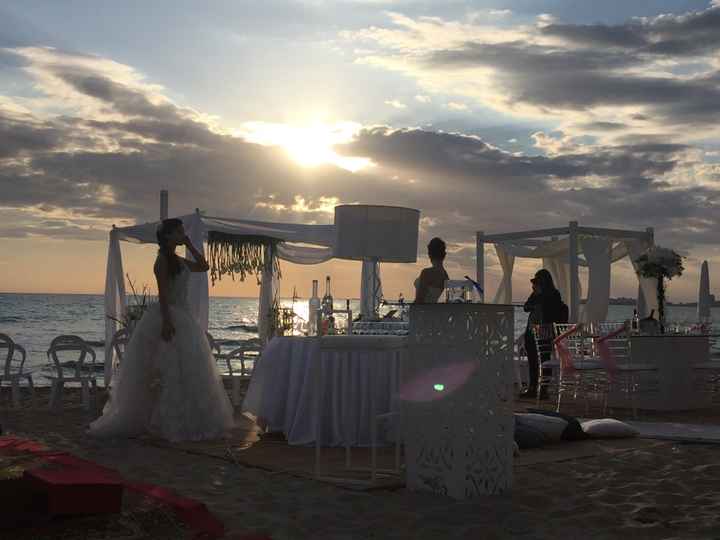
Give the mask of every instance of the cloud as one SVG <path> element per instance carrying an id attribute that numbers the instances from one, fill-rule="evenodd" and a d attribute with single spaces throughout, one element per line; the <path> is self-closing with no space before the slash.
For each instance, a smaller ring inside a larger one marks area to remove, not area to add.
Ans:
<path id="1" fill-rule="evenodd" d="M 450 110 L 455 111 L 468 111 L 469 109 L 467 105 L 463 103 L 455 102 L 451 102 L 446 103 L 446 107 Z"/>
<path id="2" fill-rule="evenodd" d="M 535 131 L 533 153 L 507 152 L 474 134 L 379 126 L 359 127 L 348 141 L 333 148 L 340 155 L 370 159 L 376 166 L 353 173 L 329 164 L 304 169 L 291 161 L 284 149 L 250 141 L 216 119 L 175 103 L 128 66 L 52 50 L 52 63 L 39 54 L 25 55 L 27 72 L 36 78 L 47 103 L 63 103 L 63 113 L 41 108 L 30 112 L 9 95 L 0 100 L 0 133 L 7 142 L 0 157 L 0 188 L 3 192 L 0 237 L 38 236 L 91 239 L 104 238 L 110 225 L 155 219 L 159 189 L 170 188 L 171 214 L 181 214 L 199 207 L 211 214 L 324 224 L 332 220 L 331 208 L 340 203 L 394 204 L 419 208 L 424 216 L 421 243 L 431 234 L 441 236 L 460 248 L 457 261 L 470 269 L 472 250 L 463 248 L 478 229 L 494 232 L 561 225 L 575 217 L 586 225 L 641 229 L 653 224 L 662 228 L 663 240 L 682 248 L 714 243 L 720 231 L 720 166 L 703 162 L 704 154 L 689 144 L 669 143 L 661 137 L 627 137 L 622 143 L 606 144 L 577 137 L 573 131 Z M 600 125 L 596 129 L 624 132 L 622 126 Z"/>
<path id="3" fill-rule="evenodd" d="M 421 103 L 426 104 L 431 102 L 431 100 L 430 96 L 424 95 L 415 95 L 415 100 Z"/>
<path id="4" fill-rule="evenodd" d="M 397 109 L 406 109 L 407 105 L 397 100 L 386 100 L 384 103 L 387 105 Z"/>
<path id="5" fill-rule="evenodd" d="M 480 24 L 471 17 L 463 21 L 404 17 L 394 14 L 390 16 L 391 27 L 367 29 L 344 35 L 349 40 L 375 43 L 374 53 L 359 56 L 356 61 L 395 71 L 414 78 L 426 90 L 460 97 L 519 119 L 559 123 L 564 130 L 579 135 L 588 125 L 606 142 L 629 133 L 640 134 L 664 132 L 670 139 L 688 141 L 720 135 L 720 63 L 716 60 L 720 49 L 720 8 L 712 7 L 702 11 L 635 19 L 616 25 L 583 25 L 563 23 L 544 16 L 538 26 Z"/>

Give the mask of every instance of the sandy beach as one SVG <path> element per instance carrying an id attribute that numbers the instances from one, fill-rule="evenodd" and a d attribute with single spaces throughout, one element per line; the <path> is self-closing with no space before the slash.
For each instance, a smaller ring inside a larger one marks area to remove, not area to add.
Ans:
<path id="1" fill-rule="evenodd" d="M 188 445 L 161 445 L 149 438 L 103 441 L 91 440 L 83 433 L 90 416 L 78 406 L 79 397 L 68 391 L 64 411 L 53 415 L 43 408 L 2 409 L 0 419 L 6 434 L 18 434 L 115 469 L 130 480 L 149 482 L 172 489 L 181 495 L 200 500 L 225 524 L 228 538 L 250 532 L 269 534 L 274 539 L 397 539 L 594 538 L 714 538 L 720 534 L 720 446 L 640 439 L 600 442 L 593 441 L 567 442 L 525 451 L 516 459 L 514 488 L 510 494 L 461 502 L 400 489 L 352 490 L 288 473 L 234 463 L 229 455 L 194 450 Z M 240 422 L 244 430 L 240 435 L 250 446 L 258 438 L 246 422 Z M 42 389 L 37 403 L 42 406 L 47 397 Z M 529 404 L 520 402 L 518 410 Z"/>

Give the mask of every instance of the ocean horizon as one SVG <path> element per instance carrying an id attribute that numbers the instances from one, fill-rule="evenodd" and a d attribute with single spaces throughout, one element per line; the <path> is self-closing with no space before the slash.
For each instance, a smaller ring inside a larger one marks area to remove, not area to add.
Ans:
<path id="1" fill-rule="evenodd" d="M 47 385 L 47 381 L 42 375 L 48 364 L 46 352 L 53 337 L 64 334 L 79 335 L 95 348 L 98 364 L 102 365 L 104 361 L 104 294 L 64 293 L 0 293 L 0 333 L 6 334 L 26 349 L 28 356 L 25 364 L 28 369 L 41 370 L 36 385 Z M 210 296 L 209 331 L 224 349 L 230 349 L 257 337 L 257 320 L 258 298 Z M 696 308 L 687 306 L 669 305 L 666 311 L 668 322 L 691 322 L 695 320 Z M 633 305 L 610 305 L 608 320 L 624 320 L 632 317 Z M 527 315 L 523 311 L 520 303 L 515 303 L 515 335 L 519 336 L 525 330 Z M 307 317 L 307 298 L 298 298 L 295 302 L 295 310 L 300 316 Z M 349 299 L 353 313 L 359 313 L 359 299 Z M 346 298 L 337 298 L 335 302 L 336 309 L 345 309 Z M 292 298 L 280 298 L 282 307 L 290 307 L 294 304 Z M 720 308 L 713 307 L 713 321 L 720 321 Z M 714 325 L 714 331 L 720 334 L 720 328 Z"/>

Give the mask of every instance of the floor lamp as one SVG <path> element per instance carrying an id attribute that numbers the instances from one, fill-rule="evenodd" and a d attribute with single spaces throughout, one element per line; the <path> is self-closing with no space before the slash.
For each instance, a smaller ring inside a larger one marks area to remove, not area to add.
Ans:
<path id="1" fill-rule="evenodd" d="M 335 223 L 336 235 L 334 253 L 335 258 L 373 262 L 371 295 L 372 317 L 377 318 L 378 314 L 377 292 L 378 292 L 377 262 L 414 263 L 417 259 L 419 220 L 420 214 L 418 210 L 402 207 L 371 205 L 340 205 L 335 208 Z"/>

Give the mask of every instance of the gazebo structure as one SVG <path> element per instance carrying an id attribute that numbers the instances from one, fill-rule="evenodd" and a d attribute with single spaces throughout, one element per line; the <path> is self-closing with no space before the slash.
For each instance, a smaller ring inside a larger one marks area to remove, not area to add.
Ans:
<path id="1" fill-rule="evenodd" d="M 579 226 L 577 221 L 572 221 L 565 227 L 487 235 L 481 231 L 476 233 L 477 267 L 477 281 L 484 290 L 485 259 L 484 250 L 485 244 L 494 244 L 503 273 L 503 277 L 492 303 L 512 304 L 512 275 L 515 258 L 520 257 L 541 259 L 543 267 L 550 271 L 557 287 L 570 309 L 570 322 L 592 322 L 606 320 L 610 293 L 610 264 L 628 256 L 637 272 L 636 259 L 654 243 L 654 233 L 652 227 L 642 231 L 633 231 Z M 641 317 L 646 316 L 651 308 L 655 308 L 656 280 L 638 276 L 638 312 Z M 580 266 L 587 267 L 589 271 L 588 292 L 585 305 L 581 307 L 582 293 L 578 273 Z"/>
<path id="2" fill-rule="evenodd" d="M 182 220 L 187 234 L 195 246 L 206 246 L 213 280 L 218 279 L 224 274 L 239 275 L 242 280 L 247 275 L 259 274 L 260 284 L 258 318 L 258 335 L 264 343 L 272 335 L 271 314 L 278 299 L 279 260 L 304 265 L 319 264 L 344 254 L 336 253 L 339 227 L 334 224 L 301 224 L 268 222 L 224 217 L 208 216 L 196 209 L 195 213 L 176 217 Z M 114 352 L 110 343 L 118 328 L 118 321 L 127 311 L 127 303 L 120 240 L 135 243 L 156 243 L 156 232 L 160 221 L 124 227 L 113 227 L 110 232 L 105 287 L 105 385 L 110 384 Z M 372 224 L 381 232 L 391 231 L 408 242 L 412 251 L 412 257 L 406 254 L 402 262 L 414 262 L 417 251 L 417 232 L 420 213 L 416 210 L 383 206 L 381 222 Z M 363 263 L 361 278 L 361 315 L 368 316 L 379 303 L 379 297 L 382 293 L 377 259 L 373 260 L 365 259 Z M 204 330 L 208 329 L 209 307 L 209 286 L 207 273 L 193 273 L 190 279 L 188 295 L 193 316 Z M 160 220 L 168 218 L 168 197 L 166 191 L 161 191 Z M 193 258 L 186 249 L 186 258 Z M 405 219 L 398 222 L 398 214 Z M 379 208 L 365 205 L 361 208 Z"/>

